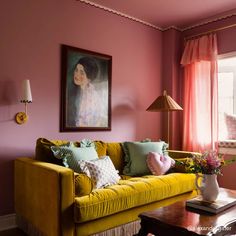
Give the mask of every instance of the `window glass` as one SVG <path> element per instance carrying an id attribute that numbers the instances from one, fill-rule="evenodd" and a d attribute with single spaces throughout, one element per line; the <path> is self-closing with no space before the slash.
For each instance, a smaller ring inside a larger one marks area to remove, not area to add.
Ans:
<path id="1" fill-rule="evenodd" d="M 218 97 L 219 127 L 219 140 L 223 140 L 227 139 L 227 130 L 225 120 L 225 113 L 231 114 L 235 114 L 236 112 L 236 93 L 235 89 L 236 81 L 236 57 L 232 57 L 228 58 L 220 59 L 218 61 Z"/>

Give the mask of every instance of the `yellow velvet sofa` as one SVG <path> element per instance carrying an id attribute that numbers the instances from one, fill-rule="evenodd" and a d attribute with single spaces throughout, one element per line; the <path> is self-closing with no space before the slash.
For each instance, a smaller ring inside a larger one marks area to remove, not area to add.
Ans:
<path id="1" fill-rule="evenodd" d="M 54 158 L 50 149 L 50 145 L 62 145 L 68 141 L 55 140 L 51 141 L 41 138 L 37 140 L 35 157 L 23 157 L 15 160 L 15 209 L 17 217 L 17 224 L 29 235 L 61 236 L 112 235 L 131 235 L 136 234 L 140 226 L 138 215 L 143 212 L 173 203 L 177 201 L 194 197 L 197 193 L 195 187 L 195 174 L 180 173 L 176 172 L 158 176 L 149 175 L 140 177 L 133 177 L 121 175 L 121 179 L 118 184 L 112 185 L 102 189 L 92 190 L 88 182 L 89 180 L 82 174 L 75 173 L 70 169 L 62 166 L 58 160 Z M 95 141 L 98 156 L 109 155 L 116 169 L 122 173 L 124 165 L 124 154 L 120 143 L 107 143 L 100 141 Z M 169 155 L 175 159 L 188 157 L 192 157 L 192 153 L 180 151 L 169 151 Z M 75 142 L 77 146 L 80 142 Z"/>

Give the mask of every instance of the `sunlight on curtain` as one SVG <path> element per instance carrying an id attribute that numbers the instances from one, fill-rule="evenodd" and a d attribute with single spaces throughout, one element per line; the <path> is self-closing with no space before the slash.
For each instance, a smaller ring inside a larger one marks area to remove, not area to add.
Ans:
<path id="1" fill-rule="evenodd" d="M 215 33 L 214 34 L 206 35 L 199 38 L 187 41 L 185 47 L 181 62 L 184 67 L 184 90 L 183 119 L 184 119 L 183 126 L 183 150 L 194 151 L 201 151 L 201 152 L 215 148 L 215 143 L 217 140 L 217 133 L 218 135 L 217 124 L 217 41 Z"/>

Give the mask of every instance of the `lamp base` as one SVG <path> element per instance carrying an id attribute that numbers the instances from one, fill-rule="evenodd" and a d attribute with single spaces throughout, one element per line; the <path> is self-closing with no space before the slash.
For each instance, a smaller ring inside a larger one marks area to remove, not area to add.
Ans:
<path id="1" fill-rule="evenodd" d="M 20 125 L 26 123 L 28 119 L 28 117 L 26 113 L 24 112 L 19 112 L 15 115 L 15 119 L 16 123 Z"/>

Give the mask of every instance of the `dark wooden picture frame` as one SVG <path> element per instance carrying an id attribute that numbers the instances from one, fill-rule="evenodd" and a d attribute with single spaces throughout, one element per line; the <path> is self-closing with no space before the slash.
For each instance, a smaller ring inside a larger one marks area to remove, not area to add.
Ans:
<path id="1" fill-rule="evenodd" d="M 93 131 L 102 131 L 111 130 L 111 85 L 112 63 L 112 56 L 107 55 L 87 50 L 65 45 L 62 45 L 61 50 L 61 104 L 60 127 L 60 132 Z"/>

